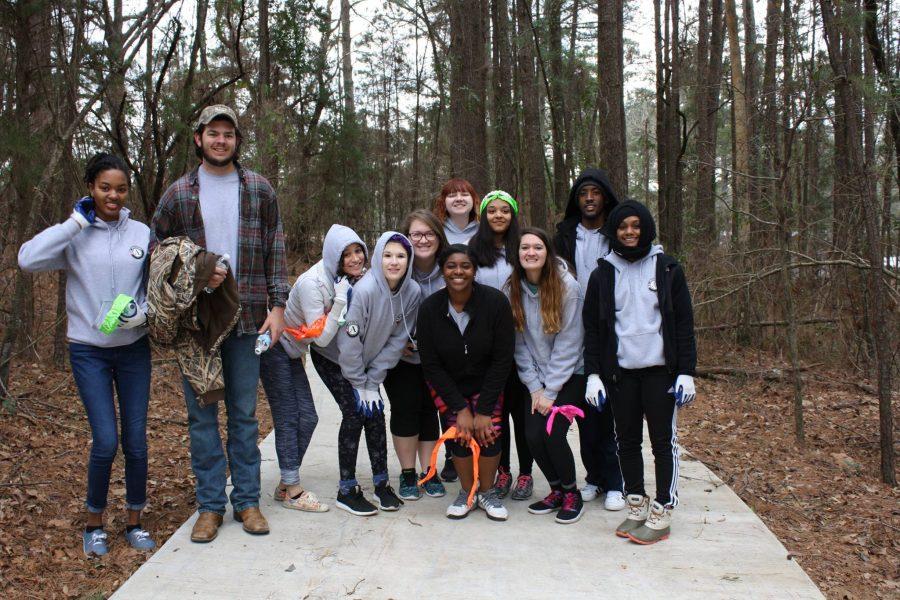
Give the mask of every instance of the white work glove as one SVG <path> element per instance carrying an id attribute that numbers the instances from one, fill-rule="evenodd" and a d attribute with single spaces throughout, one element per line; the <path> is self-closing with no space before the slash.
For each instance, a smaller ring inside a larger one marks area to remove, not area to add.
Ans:
<path id="1" fill-rule="evenodd" d="M 348 299 L 348 293 L 352 286 L 348 277 L 344 276 L 337 281 L 334 286 L 335 295 L 334 302 L 346 304 Z"/>
<path id="2" fill-rule="evenodd" d="M 145 312 L 137 303 L 132 300 L 119 316 L 119 324 L 118 328 L 123 329 L 130 329 L 146 325 L 147 321 L 147 317 Z"/>
<path id="3" fill-rule="evenodd" d="M 92 197 L 86 196 L 80 199 L 75 203 L 72 214 L 70 216 L 79 226 L 83 230 L 96 220 L 95 208 L 95 203 Z"/>
<path id="4" fill-rule="evenodd" d="M 606 401 L 606 392 L 605 387 L 599 375 L 595 374 L 592 374 L 588 376 L 586 387 L 585 396 L 586 402 L 597 409 L 598 411 L 602 409 Z"/>
<path id="5" fill-rule="evenodd" d="M 378 390 L 370 390 L 354 388 L 354 392 L 357 402 L 357 409 L 359 413 L 367 417 L 371 417 L 379 412 L 383 411 L 384 406 Z"/>
<path id="6" fill-rule="evenodd" d="M 675 382 L 674 389 L 674 394 L 677 406 L 681 408 L 686 406 L 693 402 L 696 396 L 695 386 L 693 377 L 688 375 L 678 375 Z"/>

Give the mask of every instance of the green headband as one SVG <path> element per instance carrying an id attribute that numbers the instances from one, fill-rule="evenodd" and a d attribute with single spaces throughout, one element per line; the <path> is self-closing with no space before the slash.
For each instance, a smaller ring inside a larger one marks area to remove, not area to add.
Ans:
<path id="1" fill-rule="evenodd" d="M 488 193 L 483 199 L 481 203 L 479 212 L 482 214 L 489 203 L 494 200 L 502 200 L 509 204 L 513 210 L 513 212 L 517 215 L 519 210 L 517 201 L 512 196 L 506 192 L 501 190 L 495 190 Z"/>

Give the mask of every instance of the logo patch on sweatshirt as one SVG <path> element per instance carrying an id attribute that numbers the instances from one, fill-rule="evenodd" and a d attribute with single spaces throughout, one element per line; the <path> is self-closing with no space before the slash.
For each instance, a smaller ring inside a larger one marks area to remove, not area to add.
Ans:
<path id="1" fill-rule="evenodd" d="M 650 291 L 655 292 L 657 291 L 657 284 L 655 279 L 651 279 L 649 282 L 648 287 Z"/>
<path id="2" fill-rule="evenodd" d="M 129 250 L 132 257 L 136 259 L 140 259 L 144 257 L 145 253 L 144 249 L 138 246 L 131 246 Z"/>
<path id="3" fill-rule="evenodd" d="M 359 334 L 359 326 L 357 322 L 351 321 L 346 324 L 346 331 L 348 336 L 353 337 L 357 337 Z"/>

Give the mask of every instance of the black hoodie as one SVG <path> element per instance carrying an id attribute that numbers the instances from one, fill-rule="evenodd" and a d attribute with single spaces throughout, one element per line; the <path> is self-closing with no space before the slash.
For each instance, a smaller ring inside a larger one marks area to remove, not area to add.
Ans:
<path id="1" fill-rule="evenodd" d="M 574 182 L 570 190 L 568 203 L 565 211 L 564 220 L 557 225 L 557 233 L 554 239 L 554 245 L 559 256 L 567 260 L 571 264 L 575 265 L 576 228 L 582 217 L 578 199 L 578 190 L 584 183 L 592 183 L 602 189 L 605 199 L 603 211 L 607 218 L 610 212 L 618 203 L 618 199 L 613 189 L 607 173 L 603 169 L 589 168 L 583 171 Z"/>

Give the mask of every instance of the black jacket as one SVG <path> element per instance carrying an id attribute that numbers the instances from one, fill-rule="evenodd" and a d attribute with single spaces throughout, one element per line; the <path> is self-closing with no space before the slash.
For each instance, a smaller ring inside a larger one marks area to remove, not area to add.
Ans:
<path id="1" fill-rule="evenodd" d="M 666 368 L 674 375 L 684 374 L 693 376 L 696 368 L 696 349 L 691 298 L 683 270 L 674 258 L 665 254 L 658 254 L 656 264 L 657 293 L 662 314 L 662 330 Z M 615 330 L 615 267 L 601 258 L 589 281 L 582 313 L 585 329 L 585 375 L 600 374 L 604 380 L 617 382 L 619 374 L 619 367 L 617 357 L 618 342 Z"/>
<path id="2" fill-rule="evenodd" d="M 563 221 L 557 225 L 557 232 L 554 238 L 554 244 L 557 254 L 574 266 L 575 262 L 576 228 L 582 217 L 578 199 L 578 190 L 585 182 L 592 182 L 603 190 L 605 198 L 604 212 L 607 217 L 610 211 L 618 204 L 618 198 L 613 190 L 606 171 L 599 169 L 590 168 L 582 172 L 572 185 Z"/>
<path id="3" fill-rule="evenodd" d="M 494 288 L 474 283 L 473 293 L 464 310 L 469 314 L 470 320 L 463 335 L 448 310 L 449 294 L 446 289 L 439 290 L 430 296 L 420 305 L 416 328 L 418 349 L 425 378 L 452 411 L 457 412 L 466 407 L 465 398 L 480 394 L 476 407 L 476 413 L 487 415 L 492 413 L 500 394 L 503 390 L 512 367 L 515 342 L 515 331 L 510 305 L 505 295 Z"/>

